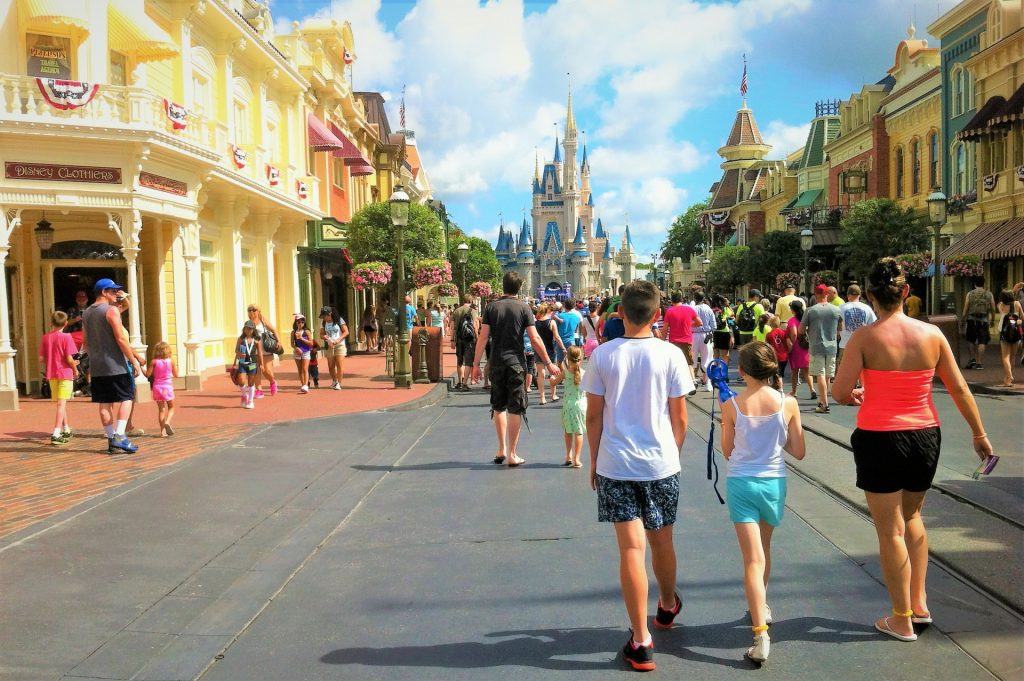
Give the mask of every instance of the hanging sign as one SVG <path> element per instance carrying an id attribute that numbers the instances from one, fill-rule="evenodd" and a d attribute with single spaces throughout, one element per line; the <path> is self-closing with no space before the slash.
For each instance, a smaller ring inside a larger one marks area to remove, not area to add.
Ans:
<path id="1" fill-rule="evenodd" d="M 94 98 L 99 89 L 99 85 L 85 82 L 44 78 L 36 78 L 36 82 L 44 98 L 52 107 L 62 110 L 76 109 L 86 105 Z"/>
<path id="2" fill-rule="evenodd" d="M 184 106 L 170 101 L 164 97 L 163 101 L 166 115 L 174 130 L 183 130 L 187 127 L 188 117 L 188 111 Z"/>
<path id="3" fill-rule="evenodd" d="M 80 182 L 93 183 L 120 184 L 122 179 L 121 169 L 112 167 L 77 166 L 70 165 L 47 164 L 16 162 L 5 162 L 5 179 L 34 180 L 64 182 Z"/>
<path id="4" fill-rule="evenodd" d="M 181 181 L 144 171 L 139 174 L 139 186 L 148 188 L 172 194 L 183 197 L 187 195 L 187 184 Z"/>

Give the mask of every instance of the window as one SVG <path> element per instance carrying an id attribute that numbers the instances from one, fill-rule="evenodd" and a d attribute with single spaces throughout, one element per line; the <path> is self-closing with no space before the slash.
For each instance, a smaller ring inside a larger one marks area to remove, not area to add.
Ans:
<path id="1" fill-rule="evenodd" d="M 217 70 L 214 57 L 208 50 L 200 46 L 193 46 L 191 50 L 192 80 L 191 102 L 189 104 L 190 113 L 195 113 L 211 119 L 219 113 L 214 110 L 212 93 L 215 87 Z M 231 115 L 232 111 L 226 111 L 227 115 Z"/>
<path id="2" fill-rule="evenodd" d="M 958 116 L 964 113 L 964 94 L 963 69 L 957 66 L 951 74 L 951 106 L 954 116 Z"/>
<path id="3" fill-rule="evenodd" d="M 954 148 L 953 159 L 954 157 L 954 178 L 953 184 L 956 195 L 965 193 L 967 184 L 966 169 L 966 158 L 965 145 L 959 142 Z"/>
<path id="4" fill-rule="evenodd" d="M 991 23 L 990 38 L 988 42 L 989 45 L 993 44 L 1001 40 L 1003 36 L 1002 25 L 1002 15 L 1003 13 L 999 3 L 997 3 L 990 9 L 991 15 Z"/>
<path id="5" fill-rule="evenodd" d="M 280 161 L 279 150 L 279 135 L 276 123 L 268 121 L 266 125 L 266 131 L 264 145 L 267 150 L 268 158 L 274 161 Z"/>
<path id="6" fill-rule="evenodd" d="M 1019 129 L 1011 132 L 1010 142 L 1012 146 L 1012 166 L 1015 168 L 1024 165 L 1024 131 Z"/>
<path id="7" fill-rule="evenodd" d="M 306 173 L 308 176 L 312 176 L 316 175 L 316 159 L 315 155 L 316 153 L 311 147 L 307 145 L 306 164 L 307 162 Z"/>
<path id="8" fill-rule="evenodd" d="M 904 153 L 902 147 L 897 147 L 895 153 L 895 167 L 894 171 L 895 183 L 895 195 L 898 200 L 904 197 Z"/>
<path id="9" fill-rule="evenodd" d="M 248 109 L 242 101 L 235 100 L 233 106 L 234 140 L 236 144 L 247 144 L 251 141 L 249 121 Z"/>
<path id="10" fill-rule="evenodd" d="M 932 132 L 929 137 L 929 187 L 932 188 L 938 187 L 940 183 L 939 179 L 940 163 L 939 155 L 938 136 L 937 132 Z"/>
<path id="11" fill-rule="evenodd" d="M 242 248 L 240 252 L 241 253 L 240 262 L 243 292 L 246 300 L 253 301 L 258 300 L 258 297 L 256 284 L 255 269 L 251 251 L 246 248 Z"/>
<path id="12" fill-rule="evenodd" d="M 344 159 L 336 157 L 331 157 L 331 176 L 332 184 L 337 188 L 343 190 L 345 186 L 344 171 Z"/>
<path id="13" fill-rule="evenodd" d="M 989 174 L 995 174 L 1005 169 L 1006 151 L 1006 137 L 993 137 L 989 143 L 990 152 L 989 157 L 990 162 L 989 167 Z"/>
<path id="14" fill-rule="evenodd" d="M 73 79 L 73 70 L 71 66 L 71 43 L 69 38 L 31 33 L 26 33 L 26 39 L 27 75 L 35 77 L 62 79 Z"/>
<path id="15" fill-rule="evenodd" d="M 973 81 L 970 73 L 966 68 L 962 70 L 963 90 L 963 111 L 967 112 L 975 109 L 973 97 Z"/>
<path id="16" fill-rule="evenodd" d="M 920 194 L 921 168 L 920 142 L 916 138 L 911 144 L 912 183 L 912 195 Z"/>
<path id="17" fill-rule="evenodd" d="M 190 113 L 193 113 L 204 116 L 209 116 L 211 107 L 211 91 L 209 79 L 201 74 L 194 72 L 192 78 L 193 101 Z"/>
<path id="18" fill-rule="evenodd" d="M 200 241 L 200 270 L 202 305 L 202 321 L 204 329 L 209 330 L 214 326 L 214 312 L 217 308 L 219 298 L 217 289 L 216 270 L 216 260 L 214 256 L 214 246 L 212 241 Z"/>
<path id="19" fill-rule="evenodd" d="M 128 71 L 127 59 L 126 55 L 115 51 L 110 51 L 109 82 L 112 85 L 122 86 L 127 85 Z"/>

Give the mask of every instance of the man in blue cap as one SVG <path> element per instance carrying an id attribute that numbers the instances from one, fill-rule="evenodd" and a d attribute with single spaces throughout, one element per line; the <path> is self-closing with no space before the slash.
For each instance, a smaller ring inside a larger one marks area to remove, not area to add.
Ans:
<path id="1" fill-rule="evenodd" d="M 83 349 L 89 353 L 92 389 L 92 401 L 99 405 L 100 418 L 108 440 L 108 454 L 136 452 L 139 448 L 126 437 L 125 432 L 135 391 L 134 377 L 128 362 L 133 359 L 141 365 L 145 365 L 145 358 L 138 355 L 126 339 L 119 311 L 116 302 L 124 288 L 107 277 L 97 281 L 94 287 L 95 302 L 82 314 L 83 330 Z"/>

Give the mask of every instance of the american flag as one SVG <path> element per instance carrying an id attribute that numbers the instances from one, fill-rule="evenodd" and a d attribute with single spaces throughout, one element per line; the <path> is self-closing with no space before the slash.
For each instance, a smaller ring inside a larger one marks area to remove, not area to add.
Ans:
<path id="1" fill-rule="evenodd" d="M 748 88 L 747 66 L 745 56 L 744 54 L 744 64 L 742 76 L 740 85 L 740 89 L 739 89 L 741 96 L 746 97 Z"/>
<path id="2" fill-rule="evenodd" d="M 400 115 L 400 127 L 405 130 L 406 122 L 405 94 L 405 86 L 403 86 L 402 96 L 399 113 Z"/>

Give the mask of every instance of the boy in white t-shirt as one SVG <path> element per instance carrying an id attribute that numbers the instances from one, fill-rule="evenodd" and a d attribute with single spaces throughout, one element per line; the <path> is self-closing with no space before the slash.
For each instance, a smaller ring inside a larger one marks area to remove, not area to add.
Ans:
<path id="1" fill-rule="evenodd" d="M 635 670 L 654 670 L 653 644 L 647 624 L 648 579 L 645 565 L 646 543 L 651 545 L 653 567 L 660 593 L 655 626 L 669 629 L 682 608 L 676 589 L 676 558 L 671 534 L 678 506 L 680 454 L 687 426 L 685 396 L 695 388 L 682 354 L 675 347 L 654 337 L 651 327 L 659 311 L 659 293 L 651 282 L 635 281 L 624 287 L 621 302 L 625 335 L 595 348 L 580 388 L 587 393 L 587 431 L 591 460 L 591 485 L 598 493 L 598 521 L 614 523 L 620 554 L 620 581 L 633 635 L 624 648 L 624 658 Z"/>

